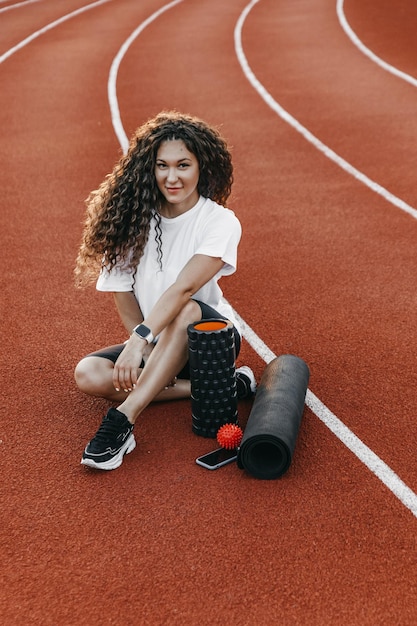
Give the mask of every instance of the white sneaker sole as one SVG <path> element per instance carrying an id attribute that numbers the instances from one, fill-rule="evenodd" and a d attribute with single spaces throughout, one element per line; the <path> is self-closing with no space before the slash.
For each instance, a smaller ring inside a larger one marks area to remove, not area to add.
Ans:
<path id="1" fill-rule="evenodd" d="M 128 438 L 125 443 L 120 450 L 117 455 L 107 461 L 100 463 L 95 462 L 92 458 L 84 458 L 81 460 L 81 464 L 95 469 L 106 470 L 112 470 L 118 468 L 122 464 L 124 455 L 129 453 L 133 451 L 136 447 L 136 443 L 133 433 Z"/>

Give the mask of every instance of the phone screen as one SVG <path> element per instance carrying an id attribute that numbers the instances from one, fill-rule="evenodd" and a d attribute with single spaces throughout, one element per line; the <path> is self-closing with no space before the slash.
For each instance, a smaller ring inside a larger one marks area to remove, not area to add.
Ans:
<path id="1" fill-rule="evenodd" d="M 205 467 L 209 469 L 216 469 L 237 459 L 237 453 L 236 449 L 228 450 L 224 448 L 220 448 L 211 452 L 196 459 L 196 463 Z"/>

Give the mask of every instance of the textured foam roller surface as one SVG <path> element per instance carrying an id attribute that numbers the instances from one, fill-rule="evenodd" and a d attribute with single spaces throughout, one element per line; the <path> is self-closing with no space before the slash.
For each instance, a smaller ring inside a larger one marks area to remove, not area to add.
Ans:
<path id="1" fill-rule="evenodd" d="M 287 471 L 291 463 L 301 422 L 310 373 L 307 365 L 301 358 L 291 355 L 283 355 L 271 361 L 264 370 L 248 420 L 238 454 L 238 466 L 259 479 L 271 479 L 278 478 Z"/>
<path id="2" fill-rule="evenodd" d="M 233 326 L 230 322 L 217 319 L 192 324 L 188 328 L 189 362 L 190 368 L 192 421 L 192 429 L 194 433 L 204 437 L 215 438 L 218 430 L 224 423 L 237 423 L 237 395 L 235 365 L 235 348 Z"/>

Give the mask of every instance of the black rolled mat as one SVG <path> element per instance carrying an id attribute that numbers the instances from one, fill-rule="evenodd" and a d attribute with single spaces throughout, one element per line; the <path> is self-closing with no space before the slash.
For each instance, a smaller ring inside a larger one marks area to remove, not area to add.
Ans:
<path id="1" fill-rule="evenodd" d="M 249 417 L 238 453 L 237 465 L 258 479 L 273 479 L 282 476 L 290 466 L 301 422 L 310 373 L 307 364 L 299 357 L 292 355 L 281 355 L 270 362 L 265 369 L 261 379 Z"/>

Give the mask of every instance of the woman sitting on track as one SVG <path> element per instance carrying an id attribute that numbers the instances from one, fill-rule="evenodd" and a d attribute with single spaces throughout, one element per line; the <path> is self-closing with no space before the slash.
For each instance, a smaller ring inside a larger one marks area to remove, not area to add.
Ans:
<path id="1" fill-rule="evenodd" d="M 76 384 L 84 393 L 105 398 L 118 404 L 117 408 L 110 408 L 96 434 L 86 446 L 81 463 L 92 467 L 109 470 L 120 466 L 126 453 L 132 452 L 136 444 L 132 431 L 137 418 L 151 401 L 190 397 L 191 389 L 188 370 L 188 325 L 202 319 L 227 318 L 234 323 L 236 356 L 239 352 L 241 335 L 231 308 L 223 298 L 218 282 L 221 276 L 232 274 L 236 268 L 237 247 L 241 236 L 241 226 L 233 212 L 223 206 L 229 196 L 233 179 L 231 157 L 225 142 L 216 130 L 197 118 L 173 112 L 161 113 L 138 129 L 131 141 L 127 155 L 122 157 L 98 189 L 90 194 L 87 203 L 87 218 L 75 271 L 78 286 L 84 286 L 97 279 L 97 290 L 113 292 L 119 316 L 131 337 L 123 344 L 111 346 L 88 355 L 79 362 L 75 371 Z M 252 371 L 246 366 L 237 370 L 238 396 L 245 397 L 254 393 L 255 383 Z"/>

